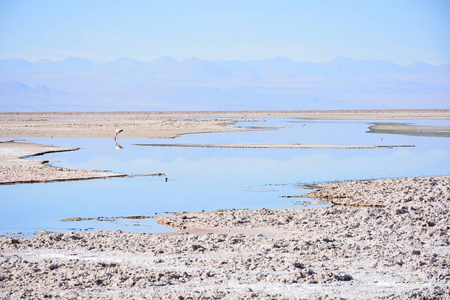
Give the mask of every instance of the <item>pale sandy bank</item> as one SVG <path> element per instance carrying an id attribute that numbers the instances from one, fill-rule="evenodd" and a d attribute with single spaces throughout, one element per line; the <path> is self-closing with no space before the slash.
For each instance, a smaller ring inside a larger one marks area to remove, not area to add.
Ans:
<path id="1" fill-rule="evenodd" d="M 105 138 L 113 137 L 115 129 L 120 128 L 125 129 L 121 137 L 128 138 L 172 138 L 182 134 L 212 132 L 222 132 L 252 130 L 258 130 L 262 128 L 244 128 L 229 126 L 235 124 L 239 121 L 252 120 L 252 118 L 269 118 L 273 117 L 307 119 L 339 119 L 378 120 L 411 119 L 450 119 L 450 110 L 360 110 L 338 111 L 208 111 L 162 112 L 82 112 L 22 113 L 0 113 L 0 132 L 3 137 L 99 137 Z"/>
<path id="2" fill-rule="evenodd" d="M 0 142 L 0 184 L 38 183 L 59 181 L 95 179 L 113 177 L 123 177 L 127 175 L 107 172 L 80 170 L 76 170 L 72 169 L 46 166 L 42 160 L 25 160 L 24 158 L 54 152 L 75 151 L 79 148 L 68 148 L 13 141 L 4 140 Z"/>

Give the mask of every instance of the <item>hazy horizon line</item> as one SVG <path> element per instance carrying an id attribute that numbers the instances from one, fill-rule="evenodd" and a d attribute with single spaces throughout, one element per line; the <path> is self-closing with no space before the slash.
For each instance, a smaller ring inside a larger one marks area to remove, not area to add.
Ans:
<path id="1" fill-rule="evenodd" d="M 389 62 L 394 64 L 398 66 L 404 67 L 409 66 L 416 63 L 423 63 L 431 66 L 440 67 L 450 63 L 450 61 L 443 63 L 438 65 L 429 63 L 424 61 L 416 61 L 406 64 L 400 64 L 390 60 L 384 59 L 355 59 L 350 57 L 340 56 L 328 60 L 322 61 L 307 61 L 295 60 L 288 56 L 277 56 L 258 59 L 221 59 L 221 58 L 213 60 L 209 59 L 205 59 L 197 57 L 189 57 L 182 59 L 177 59 L 171 56 L 165 55 L 149 60 L 143 60 L 134 58 L 127 56 L 123 56 L 110 60 L 104 62 L 100 62 L 92 59 L 80 56 L 69 56 L 63 59 L 54 60 L 46 58 L 41 58 L 36 60 L 32 60 L 21 57 L 16 57 L 0 58 L 0 60 L 20 59 L 26 61 L 30 63 L 36 63 L 42 61 L 58 62 L 62 62 L 71 59 L 81 59 L 89 61 L 98 64 L 106 64 L 122 59 L 127 59 L 139 62 L 146 63 L 157 60 L 165 58 L 171 59 L 177 62 L 182 62 L 188 60 L 195 59 L 203 61 L 215 62 L 219 61 L 238 62 L 262 61 L 266 60 L 283 59 L 288 59 L 296 63 L 308 63 L 319 64 L 331 62 L 331 61 L 341 59 L 346 59 L 356 61 L 380 61 Z"/>

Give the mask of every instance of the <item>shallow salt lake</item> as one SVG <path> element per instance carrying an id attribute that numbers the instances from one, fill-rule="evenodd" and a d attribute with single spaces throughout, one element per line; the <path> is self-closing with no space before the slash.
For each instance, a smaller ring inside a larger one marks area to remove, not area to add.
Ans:
<path id="1" fill-rule="evenodd" d="M 0 235 L 10 235 L 14 232 L 20 232 L 19 236 L 32 236 L 36 230 L 63 232 L 74 230 L 117 230 L 144 232 L 167 232 L 173 229 L 156 224 L 156 219 L 137 219 L 115 218 L 121 216 L 153 216 L 175 212 L 241 208 L 253 209 L 262 208 L 306 208 L 329 205 L 305 198 L 285 197 L 300 195 L 309 192 L 300 185 L 334 181 L 385 178 L 394 177 L 444 175 L 450 174 L 450 138 L 367 133 L 369 125 L 376 122 L 450 126 L 450 120 L 352 121 L 281 119 L 268 119 L 240 123 L 233 126 L 250 127 L 254 126 L 277 127 L 277 130 L 195 134 L 184 135 L 174 139 L 118 139 L 119 148 L 112 139 L 50 138 L 26 138 L 28 142 L 70 147 L 81 147 L 78 151 L 56 153 L 35 157 L 39 160 L 49 160 L 51 165 L 78 169 L 101 170 L 130 174 L 143 174 L 164 173 L 166 176 L 121 178 L 40 184 L 0 185 Z M 256 149 L 149 147 L 135 144 L 163 144 L 265 143 L 338 144 L 377 145 L 414 145 L 414 147 L 383 149 Z M 65 222 L 60 220 L 73 217 L 93 218 L 93 220 Z"/>

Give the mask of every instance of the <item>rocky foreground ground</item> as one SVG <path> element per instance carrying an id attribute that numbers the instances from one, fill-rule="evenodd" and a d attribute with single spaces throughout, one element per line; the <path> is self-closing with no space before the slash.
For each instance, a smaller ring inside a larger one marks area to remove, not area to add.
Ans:
<path id="1" fill-rule="evenodd" d="M 209 299 L 450 299 L 450 264 L 450 176 L 409 178 L 326 184 L 323 189 L 308 195 L 347 205 L 315 209 L 251 210 L 224 210 L 209 212 L 176 214 L 159 220 L 159 222 L 182 229 L 174 234 L 148 234 L 117 231 L 109 232 L 75 232 L 22 239 L 6 237 L 0 239 L 0 298 L 7 299 Z"/>

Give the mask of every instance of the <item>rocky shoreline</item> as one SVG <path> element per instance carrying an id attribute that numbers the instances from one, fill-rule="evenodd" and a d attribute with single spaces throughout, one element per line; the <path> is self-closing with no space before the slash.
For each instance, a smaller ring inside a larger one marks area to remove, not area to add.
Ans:
<path id="1" fill-rule="evenodd" d="M 450 299 L 450 238 L 450 176 L 386 179 L 367 181 L 324 184 L 322 189 L 307 196 L 334 201 L 336 206 L 312 209 L 250 210 L 225 210 L 206 212 L 177 214 L 160 218 L 159 222 L 182 229 L 172 234 L 148 234 L 117 231 L 107 232 L 76 232 L 46 235 L 23 239 L 7 237 L 0 238 L 0 299 L 7 299 L 78 299 L 82 298 L 101 299 L 343 299 Z"/>

